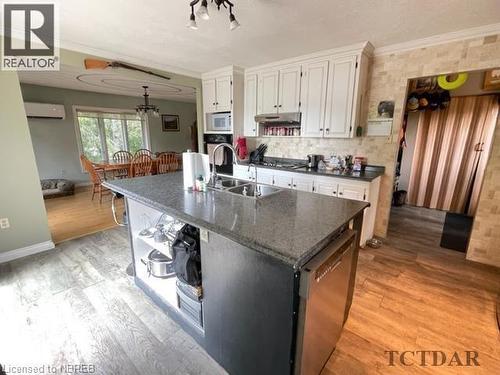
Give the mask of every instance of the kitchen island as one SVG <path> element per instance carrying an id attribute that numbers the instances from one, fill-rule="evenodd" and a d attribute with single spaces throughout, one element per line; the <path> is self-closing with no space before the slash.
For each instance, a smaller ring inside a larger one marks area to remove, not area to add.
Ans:
<path id="1" fill-rule="evenodd" d="M 269 196 L 257 199 L 215 190 L 196 192 L 184 190 L 182 173 L 169 174 L 106 182 L 106 187 L 123 194 L 126 198 L 136 284 L 142 289 L 204 347 L 211 356 L 231 374 L 265 374 L 320 373 L 323 358 L 331 353 L 348 313 L 352 297 L 358 252 L 358 234 L 361 230 L 363 211 L 368 203 L 285 189 Z M 179 301 L 175 288 L 175 278 L 155 278 L 148 273 L 142 261 L 156 244 L 141 239 L 139 233 L 164 214 L 199 228 L 203 295 L 201 323 L 194 323 L 179 307 Z M 329 324 L 332 331 L 325 344 L 315 323 L 326 317 L 329 323 L 322 330 L 328 332 Z M 316 294 L 315 284 L 329 286 L 327 294 Z"/>

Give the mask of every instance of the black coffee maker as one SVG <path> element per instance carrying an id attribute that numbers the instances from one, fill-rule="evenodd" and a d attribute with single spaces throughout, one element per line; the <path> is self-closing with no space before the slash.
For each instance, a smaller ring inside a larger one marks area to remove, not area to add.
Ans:
<path id="1" fill-rule="evenodd" d="M 321 159 L 322 159 L 321 155 L 312 154 L 308 154 L 310 155 L 307 155 L 308 161 L 308 168 L 315 169 L 318 167 L 318 164 Z"/>

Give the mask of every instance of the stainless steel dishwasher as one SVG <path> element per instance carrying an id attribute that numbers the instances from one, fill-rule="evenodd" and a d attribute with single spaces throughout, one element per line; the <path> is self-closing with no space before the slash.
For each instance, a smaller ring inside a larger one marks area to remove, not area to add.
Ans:
<path id="1" fill-rule="evenodd" d="M 355 231 L 348 230 L 330 244 L 325 249 L 306 264 L 301 272 L 299 289 L 300 303 L 297 330 L 297 345 L 295 369 L 295 374 L 310 375 L 319 375 L 334 350 L 342 330 L 347 302 L 353 252 L 355 248 Z"/>

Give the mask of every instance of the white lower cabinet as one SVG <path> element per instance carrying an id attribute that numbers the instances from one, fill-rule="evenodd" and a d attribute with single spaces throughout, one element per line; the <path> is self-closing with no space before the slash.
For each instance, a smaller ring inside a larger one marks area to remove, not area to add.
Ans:
<path id="1" fill-rule="evenodd" d="M 314 181 L 314 192 L 318 193 L 319 194 L 328 195 L 337 197 L 338 188 L 338 184 L 335 179 L 324 177 L 323 178 L 319 177 Z"/>
<path id="2" fill-rule="evenodd" d="M 339 183 L 338 188 L 338 197 L 347 199 L 351 199 L 355 200 L 364 201 L 366 200 L 366 190 L 367 190 L 366 186 L 361 185 L 352 183 Z"/>
<path id="3" fill-rule="evenodd" d="M 292 179 L 292 188 L 298 190 L 302 191 L 313 192 L 314 190 L 314 179 L 310 177 L 303 177 L 293 176 Z"/>
<path id="4" fill-rule="evenodd" d="M 254 179 L 254 175 L 255 171 L 253 167 L 249 169 L 249 167 L 245 165 L 233 165 L 233 177 L 239 179 L 252 181 Z"/>
<path id="5" fill-rule="evenodd" d="M 274 185 L 279 187 L 288 188 L 292 188 L 292 178 L 293 174 L 288 172 L 276 171 L 274 173 Z"/>
<path id="6" fill-rule="evenodd" d="M 259 168 L 258 171 L 257 178 L 257 182 L 263 184 L 270 185 L 274 185 L 274 174 L 272 170 L 268 169 Z"/>

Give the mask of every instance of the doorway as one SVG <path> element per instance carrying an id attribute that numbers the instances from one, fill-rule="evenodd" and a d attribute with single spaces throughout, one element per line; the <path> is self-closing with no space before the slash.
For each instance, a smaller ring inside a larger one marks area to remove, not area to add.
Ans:
<path id="1" fill-rule="evenodd" d="M 500 70 L 489 70 L 412 79 L 409 83 L 403 124 L 399 139 L 399 148 L 394 185 L 393 204 L 388 232 L 402 240 L 428 247 L 466 252 L 478 203 L 499 112 Z"/>

